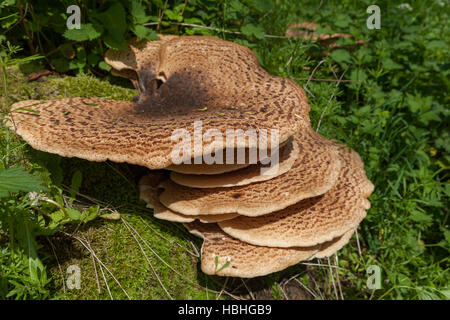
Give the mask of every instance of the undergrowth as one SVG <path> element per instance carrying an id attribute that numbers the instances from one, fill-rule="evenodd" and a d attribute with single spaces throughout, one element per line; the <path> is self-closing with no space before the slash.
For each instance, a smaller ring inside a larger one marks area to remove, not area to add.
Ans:
<path id="1" fill-rule="evenodd" d="M 84 23 L 103 31 L 86 39 L 75 38 L 77 34 L 64 35 L 63 27 L 51 35 L 47 16 L 59 8 L 22 1 L 22 10 L 28 5 L 29 12 L 24 20 L 15 1 L 5 1 L 0 6 L 2 11 L 1 28 L 7 31 L 2 38 L 2 128 L 0 134 L 0 174 L 18 167 L 25 168 L 16 175 L 33 182 L 0 197 L 0 298 L 31 299 L 61 298 L 66 299 L 203 299 L 253 297 L 285 299 L 300 296 L 291 290 L 294 282 L 304 298 L 359 299 L 448 299 L 450 295 L 448 206 L 450 193 L 449 178 L 449 48 L 448 1 L 412 1 L 407 5 L 395 0 L 381 6 L 381 30 L 368 30 L 365 25 L 369 1 L 231 1 L 121 2 L 124 10 L 131 14 L 129 3 L 138 3 L 146 10 L 143 16 L 127 18 L 120 41 L 145 31 L 135 26 L 149 22 L 147 37 L 153 37 L 157 28 L 161 33 L 213 35 L 248 46 L 255 52 L 264 68 L 272 74 L 294 79 L 306 90 L 311 110 L 310 114 L 313 127 L 326 137 L 338 140 L 354 148 L 362 157 L 368 177 L 375 184 L 375 191 L 369 199 L 372 206 L 350 243 L 330 259 L 314 260 L 265 277 L 245 281 L 206 276 L 199 270 L 197 252 L 202 242 L 177 225 L 156 220 L 138 199 L 136 182 L 146 169 L 125 164 L 93 163 L 77 159 L 67 159 L 35 151 L 5 127 L 8 107 L 14 102 L 27 99 L 50 99 L 73 96 L 96 97 L 130 100 L 137 93 L 126 80 L 110 76 L 102 61 L 103 49 L 114 44 L 98 15 L 113 9 L 109 0 L 94 8 L 82 2 Z M 338 40 L 340 47 L 326 54 L 318 45 L 310 42 L 271 36 L 283 36 L 288 25 L 300 21 L 320 22 L 323 33 L 343 32 L 352 34 L 354 38 Z M 381 268 L 382 281 L 380 289 L 372 290 L 367 287 L 367 268 L 373 264 Z M 67 268 L 72 265 L 80 266 L 81 273 L 81 289 L 69 290 Z M 35 81 L 27 82 L 24 74 L 49 69 L 61 72 Z M 366 45 L 354 45 L 361 39 Z"/>

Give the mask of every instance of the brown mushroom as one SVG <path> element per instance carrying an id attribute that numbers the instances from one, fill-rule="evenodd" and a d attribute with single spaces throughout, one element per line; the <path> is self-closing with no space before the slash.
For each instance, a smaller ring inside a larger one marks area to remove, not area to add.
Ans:
<path id="1" fill-rule="evenodd" d="M 208 142 L 201 140 L 201 148 L 195 148 L 191 141 L 171 139 L 175 129 L 184 130 L 191 137 L 199 136 L 194 128 L 196 120 L 201 123 L 203 131 L 218 130 L 225 138 L 227 129 L 255 130 L 258 135 L 264 130 L 278 130 L 280 143 L 285 141 L 296 132 L 309 125 L 309 109 L 304 92 L 294 81 L 270 75 L 260 67 L 256 56 L 247 48 L 237 44 L 211 37 L 190 36 L 173 38 L 159 45 L 159 61 L 146 60 L 146 68 L 139 71 L 139 81 L 144 90 L 137 103 L 97 98 L 69 98 L 37 102 L 25 101 L 13 104 L 11 115 L 14 130 L 34 148 L 68 157 L 78 157 L 94 161 L 110 160 L 140 165 L 153 169 L 163 168 L 173 164 L 172 152 L 176 146 L 191 152 L 181 157 L 182 161 L 202 156 L 211 144 L 218 146 L 220 141 Z M 259 148 L 258 142 L 251 139 L 233 141 L 225 139 L 222 148 Z M 34 112 L 26 112 L 23 108 L 30 109 Z"/>
<path id="2" fill-rule="evenodd" d="M 213 275 L 250 278 L 266 275 L 287 268 L 311 257 L 319 250 L 320 246 L 310 247 L 282 248 L 264 247 L 251 245 L 233 238 L 226 234 L 215 224 L 204 224 L 196 222 L 184 224 L 190 232 L 204 239 L 201 251 L 201 270 L 206 274 Z"/>
<path id="3" fill-rule="evenodd" d="M 197 222 L 193 222 L 184 224 L 190 232 L 200 237 L 204 240 L 201 250 L 201 269 L 206 274 L 213 275 L 250 278 L 262 276 L 285 269 L 302 261 L 309 260 L 318 256 L 325 257 L 330 255 L 347 243 L 349 238 L 347 234 L 342 237 L 337 238 L 323 244 L 310 247 L 298 247 L 284 248 L 257 246 L 249 244 L 233 238 L 225 233 L 215 224 L 204 224 Z"/>
<path id="4" fill-rule="evenodd" d="M 274 152 L 279 152 L 278 168 L 274 168 L 272 173 L 267 172 L 262 175 L 262 169 L 265 168 L 269 169 L 270 165 L 265 165 L 260 162 L 257 164 L 247 166 L 246 168 L 212 176 L 203 174 L 184 174 L 176 172 L 172 172 L 169 178 L 177 184 L 193 188 L 205 188 L 232 187 L 246 185 L 257 182 L 269 180 L 285 173 L 291 168 L 298 157 L 299 153 L 299 147 L 297 142 L 292 139 L 289 139 L 288 143 L 280 148 L 280 150 L 274 150 Z"/>
<path id="5" fill-rule="evenodd" d="M 158 186 L 163 180 L 168 178 L 167 172 L 157 170 L 153 170 L 151 173 L 141 178 L 139 182 L 139 198 L 147 203 L 147 207 L 152 208 L 154 217 L 163 220 L 182 223 L 192 222 L 198 220 L 203 223 L 211 223 L 223 221 L 237 217 L 238 215 L 233 213 L 229 214 L 213 215 L 192 216 L 188 216 L 173 212 L 162 205 L 159 200 L 159 196 L 162 190 Z"/>
<path id="6" fill-rule="evenodd" d="M 160 186 L 165 190 L 161 193 L 160 200 L 162 204 L 173 211 L 187 215 L 202 215 L 232 213 L 253 217 L 269 214 L 295 204 L 304 199 L 318 196 L 323 194 L 333 187 L 339 175 L 341 164 L 338 149 L 334 143 L 311 130 L 306 130 L 297 134 L 295 138 L 299 146 L 299 156 L 289 171 L 270 180 L 229 188 L 191 188 L 179 185 L 172 181 L 168 180 L 163 181 Z"/>
<path id="7" fill-rule="evenodd" d="M 225 232 L 231 236 L 251 244 L 263 246 L 289 247 L 298 246 L 311 246 L 328 241 L 341 236 L 350 230 L 354 230 L 366 215 L 367 203 L 367 198 L 372 192 L 374 187 L 365 174 L 359 155 L 355 152 L 346 148 L 340 150 L 340 156 L 343 164 L 339 178 L 334 187 L 326 193 L 318 197 L 306 199 L 283 210 L 259 217 L 240 217 L 227 221 L 220 222 L 219 225 Z"/>

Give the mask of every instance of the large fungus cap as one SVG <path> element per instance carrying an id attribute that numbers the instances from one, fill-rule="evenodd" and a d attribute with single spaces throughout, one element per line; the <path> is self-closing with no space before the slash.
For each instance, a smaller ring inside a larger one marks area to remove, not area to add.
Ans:
<path id="1" fill-rule="evenodd" d="M 328 241 L 341 236 L 350 230 L 354 230 L 366 215 L 367 203 L 367 198 L 373 190 L 373 185 L 366 177 L 362 163 L 358 154 L 351 150 L 341 148 L 340 153 L 343 164 L 339 178 L 335 186 L 322 196 L 306 199 L 283 210 L 259 217 L 239 217 L 228 221 L 220 222 L 219 226 L 228 234 L 243 241 L 256 245 L 267 245 L 279 247 L 310 246 Z"/>
<path id="2" fill-rule="evenodd" d="M 226 234 L 215 224 L 204 224 L 196 222 L 184 224 L 190 232 L 200 237 L 204 240 L 201 250 L 201 268 L 204 273 L 210 275 L 229 276 L 234 277 L 251 278 L 265 275 L 282 270 L 299 262 L 310 258 L 319 251 L 319 246 L 310 247 L 286 248 L 276 248 L 256 246 L 249 244 L 233 238 Z"/>
<path id="3" fill-rule="evenodd" d="M 280 144 L 302 128 L 309 127 L 309 107 L 303 90 L 292 80 L 271 75 L 261 68 L 255 55 L 247 48 L 237 44 L 211 37 L 188 36 L 170 39 L 157 46 L 156 60 L 149 59 L 145 68 L 139 71 L 139 82 L 144 90 L 136 103 L 96 98 L 71 98 L 43 101 L 23 101 L 13 105 L 11 115 L 13 129 L 34 148 L 68 157 L 77 157 L 95 161 L 109 160 L 140 165 L 153 169 L 165 168 L 173 163 L 171 154 L 176 146 L 181 150 L 191 150 L 190 154 L 182 154 L 182 160 L 200 157 L 211 149 L 230 148 L 259 148 L 259 143 L 254 139 L 218 139 L 214 137 L 212 142 L 201 139 L 202 148 L 194 148 L 193 140 L 199 137 L 199 132 L 215 132 L 226 138 L 228 129 L 255 132 L 261 138 L 265 131 L 269 149 L 272 130 L 278 130 Z M 181 131 L 191 139 L 170 139 L 177 129 Z M 194 131 L 194 121 L 201 125 L 201 131 Z M 34 110 L 29 112 L 20 108 Z"/>
<path id="4" fill-rule="evenodd" d="M 168 178 L 167 172 L 160 170 L 152 170 L 149 174 L 141 178 L 139 182 L 139 193 L 140 199 L 147 203 L 147 207 L 152 208 L 154 217 L 163 220 L 182 223 L 192 222 L 198 220 L 203 223 L 211 223 L 223 221 L 237 217 L 239 215 L 232 213 L 228 214 L 212 215 L 188 216 L 174 212 L 165 207 L 160 203 L 159 198 L 162 189 L 158 188 L 158 185 L 164 180 Z"/>
<path id="5" fill-rule="evenodd" d="M 200 215 L 234 213 L 253 217 L 267 214 L 283 209 L 304 199 L 314 197 L 325 193 L 333 187 L 339 175 L 341 164 L 338 149 L 334 142 L 323 137 L 311 130 L 306 130 L 294 136 L 299 148 L 299 155 L 290 170 L 281 175 L 269 180 L 236 187 L 206 188 L 191 188 L 177 184 L 170 180 L 162 181 L 161 186 L 165 191 L 161 193 L 160 201 L 165 206 L 173 211 L 188 215 Z"/>
<path id="6" fill-rule="evenodd" d="M 263 175 L 262 170 L 265 169 L 270 169 L 270 164 L 265 165 L 260 162 L 256 164 L 250 165 L 242 169 L 215 175 L 195 174 L 185 174 L 177 172 L 172 172 L 169 178 L 177 184 L 193 188 L 206 188 L 229 187 L 239 186 L 272 179 L 287 172 L 292 167 L 299 155 L 299 150 L 298 143 L 291 138 L 286 145 L 282 146 L 279 150 L 273 150 L 273 152 L 279 152 L 279 156 L 278 167 L 274 169 L 271 173 L 267 172 Z"/>
<path id="7" fill-rule="evenodd" d="M 200 237 L 204 240 L 201 250 L 201 269 L 206 274 L 213 275 L 250 278 L 262 276 L 285 269 L 302 261 L 309 260 L 316 257 L 325 257 L 331 255 L 347 243 L 351 236 L 345 235 L 319 245 L 307 247 L 299 247 L 283 248 L 260 246 L 252 245 L 233 238 L 225 233 L 215 223 L 207 224 L 196 222 L 184 224 L 190 232 Z"/>

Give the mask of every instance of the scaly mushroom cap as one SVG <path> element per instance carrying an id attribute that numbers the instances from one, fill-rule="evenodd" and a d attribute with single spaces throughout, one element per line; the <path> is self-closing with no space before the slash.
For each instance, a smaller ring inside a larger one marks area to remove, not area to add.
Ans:
<path id="1" fill-rule="evenodd" d="M 202 215 L 232 213 L 255 217 L 268 214 L 283 209 L 304 199 L 313 197 L 323 194 L 333 187 L 339 175 L 341 164 L 338 149 L 334 143 L 311 130 L 306 130 L 296 134 L 295 139 L 299 148 L 299 156 L 289 171 L 273 179 L 242 186 L 227 188 L 191 188 L 179 185 L 172 181 L 168 180 L 163 181 L 160 186 L 164 189 L 159 199 L 163 205 L 173 211 L 188 215 Z"/>
<path id="2" fill-rule="evenodd" d="M 250 163 L 238 164 L 208 164 L 203 163 L 199 164 L 187 164 L 171 165 L 164 169 L 166 169 L 182 175 L 186 174 L 187 175 L 206 175 L 210 176 L 217 175 L 238 170 L 250 166 Z M 193 163 L 193 159 L 191 163 Z"/>
<path id="3" fill-rule="evenodd" d="M 169 221 L 183 223 L 192 222 L 196 220 L 196 219 L 203 223 L 211 223 L 223 221 L 237 217 L 237 214 L 208 215 L 200 216 L 188 216 L 173 212 L 162 205 L 159 200 L 159 196 L 162 190 L 158 186 L 161 181 L 168 178 L 167 172 L 156 170 L 141 178 L 139 185 L 139 189 L 140 199 L 146 202 L 148 207 L 153 209 L 153 213 L 156 218 Z"/>
<path id="4" fill-rule="evenodd" d="M 241 241 L 232 238 L 226 234 L 215 224 L 204 224 L 196 222 L 184 224 L 190 232 L 204 239 L 201 251 L 201 268 L 204 273 L 210 275 L 228 276 L 235 277 L 250 278 L 260 276 L 279 271 L 296 264 L 303 260 L 307 260 L 318 251 L 319 246 L 310 247 L 286 248 L 276 248 L 257 246 L 251 245 Z"/>
<path id="5" fill-rule="evenodd" d="M 341 236 L 349 230 L 354 230 L 366 215 L 367 198 L 372 192 L 374 187 L 365 174 L 363 164 L 358 154 L 354 151 L 347 149 L 340 149 L 340 155 L 342 162 L 342 169 L 336 185 L 326 193 L 318 197 L 306 199 L 283 210 L 259 217 L 239 217 L 228 221 L 220 222 L 219 225 L 225 232 L 233 237 L 254 245 L 284 247 L 305 246 L 312 246 Z"/>
<path id="6" fill-rule="evenodd" d="M 14 104 L 10 115 L 14 130 L 36 149 L 69 157 L 78 157 L 93 161 L 104 161 L 108 159 L 117 162 L 125 162 L 145 166 L 151 169 L 160 169 L 173 164 L 172 153 L 177 146 L 181 150 L 191 150 L 190 154 L 183 154 L 181 160 L 200 157 L 211 149 L 258 148 L 258 142 L 253 139 L 225 139 L 227 129 L 254 130 L 261 140 L 266 141 L 268 148 L 275 147 L 270 145 L 271 130 L 278 130 L 280 144 L 301 129 L 309 127 L 309 107 L 303 90 L 292 80 L 271 75 L 261 68 L 255 55 L 247 48 L 237 44 L 211 37 L 188 36 L 171 39 L 159 45 L 159 61 L 146 61 L 146 68 L 139 72 L 139 83 L 144 89 L 137 103 L 96 98 L 70 98 L 37 102 L 33 101 L 24 101 Z M 210 129 L 220 133 L 224 139 L 201 140 L 201 148 L 194 148 L 194 142 L 200 133 L 206 133 Z M 183 129 L 189 139 L 170 139 L 176 129 Z M 201 130 L 194 131 L 194 121 L 201 121 Z M 24 107 L 35 112 L 18 111 Z"/>
<path id="7" fill-rule="evenodd" d="M 268 168 L 268 165 L 264 165 L 260 163 L 249 166 L 243 169 L 218 175 L 204 175 L 184 174 L 173 172 L 170 175 L 170 179 L 177 184 L 193 188 L 205 188 L 232 187 L 246 185 L 253 183 L 272 179 L 287 172 L 293 165 L 299 154 L 299 150 L 298 143 L 290 138 L 288 143 L 280 148 L 279 153 L 279 167 L 273 174 L 261 174 L 261 170 L 264 168 Z"/>
<path id="8" fill-rule="evenodd" d="M 314 254 L 314 256 L 310 259 L 317 258 L 324 258 L 332 256 L 334 254 L 347 244 L 351 238 L 356 229 L 355 229 L 348 231 L 341 236 L 329 241 L 320 244 L 320 248 L 318 252 Z"/>
<path id="9" fill-rule="evenodd" d="M 208 164 L 204 163 L 202 158 L 191 159 L 191 164 L 185 164 L 171 165 L 164 169 L 166 169 L 177 173 L 189 175 L 216 175 L 234 171 L 250 166 L 250 164 L 256 164 L 259 160 L 259 151 L 256 149 L 251 150 L 247 148 L 239 148 L 241 149 L 225 150 L 221 150 L 223 157 L 223 164 L 216 163 Z M 226 164 L 226 157 L 227 153 L 233 152 L 234 156 L 233 159 L 238 159 L 238 156 L 243 158 L 238 163 Z M 282 147 L 287 144 L 290 139 L 286 140 L 288 141 L 283 142 L 277 146 L 277 149 Z M 251 159 L 250 156 L 252 152 L 257 154 L 252 156 L 256 159 Z M 267 148 L 266 154 L 271 154 L 269 149 Z"/>

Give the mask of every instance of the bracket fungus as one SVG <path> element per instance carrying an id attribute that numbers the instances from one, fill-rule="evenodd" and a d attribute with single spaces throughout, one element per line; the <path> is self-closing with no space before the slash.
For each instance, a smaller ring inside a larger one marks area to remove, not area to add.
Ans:
<path id="1" fill-rule="evenodd" d="M 269 149 L 272 139 L 271 131 L 276 130 L 280 144 L 285 141 L 302 127 L 309 125 L 309 110 L 304 91 L 292 80 L 271 75 L 259 66 L 258 60 L 251 50 L 241 45 L 211 37 L 189 36 L 170 38 L 136 52 L 133 65 L 133 55 L 127 55 L 128 61 L 122 64 L 123 70 L 137 69 L 137 77 L 141 91 L 136 102 L 120 101 L 98 98 L 71 98 L 43 101 L 23 101 L 12 105 L 11 114 L 14 130 L 34 148 L 68 157 L 77 157 L 93 161 L 111 160 L 145 166 L 151 169 L 161 169 L 173 164 L 174 149 L 183 151 L 178 158 L 180 163 L 198 157 L 203 157 L 205 152 L 210 149 L 258 148 L 260 141 L 253 139 L 215 139 L 211 142 L 202 137 L 209 134 L 227 136 L 227 129 L 237 129 L 241 132 L 253 131 L 261 138 L 264 131 Z M 117 58 L 116 68 L 122 58 Z M 24 108 L 34 110 L 28 113 Z"/>
<path id="2" fill-rule="evenodd" d="M 271 75 L 261 68 L 255 55 L 245 46 L 211 37 L 160 35 L 160 41 L 132 41 L 127 51 L 108 50 L 105 60 L 113 67 L 114 74 L 131 79 L 140 91 L 134 101 L 117 101 L 100 98 L 71 98 L 43 101 L 24 101 L 13 104 L 10 116 L 12 129 L 34 148 L 68 157 L 77 157 L 93 161 L 113 160 L 147 167 L 151 171 L 139 181 L 139 197 L 151 208 L 156 218 L 184 224 L 190 232 L 202 237 L 201 268 L 207 274 L 250 278 L 278 271 L 305 260 L 330 256 L 347 244 L 370 207 L 369 197 L 374 187 L 365 175 L 363 163 L 357 153 L 315 132 L 310 126 L 309 107 L 304 90 L 292 80 Z M 214 161 L 225 154 L 232 157 L 233 161 Z M 248 133 L 256 133 L 256 140 Z"/>

